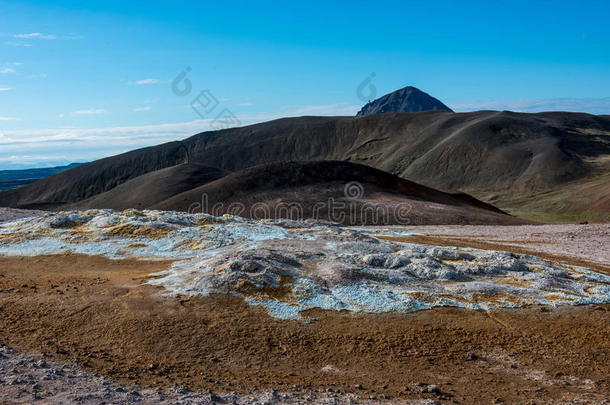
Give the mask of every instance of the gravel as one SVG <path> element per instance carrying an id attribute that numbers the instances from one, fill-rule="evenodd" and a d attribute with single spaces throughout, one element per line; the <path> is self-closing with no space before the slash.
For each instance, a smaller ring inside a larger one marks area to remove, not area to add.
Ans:
<path id="1" fill-rule="evenodd" d="M 54 361 L 42 355 L 28 354 L 0 345 L 0 404 L 80 404 L 85 405 L 114 404 L 119 405 L 126 404 L 197 405 L 216 404 L 255 405 L 291 404 L 364 405 L 381 403 L 423 405 L 431 405 L 439 402 L 428 399 L 412 401 L 387 401 L 376 399 L 363 399 L 351 394 L 343 394 L 328 392 L 298 394 L 294 393 L 281 393 L 273 391 L 264 391 L 251 395 L 241 395 L 234 393 L 192 392 L 186 388 L 178 386 L 166 390 L 142 389 L 136 386 L 129 387 L 121 385 L 87 371 L 73 363 Z"/>

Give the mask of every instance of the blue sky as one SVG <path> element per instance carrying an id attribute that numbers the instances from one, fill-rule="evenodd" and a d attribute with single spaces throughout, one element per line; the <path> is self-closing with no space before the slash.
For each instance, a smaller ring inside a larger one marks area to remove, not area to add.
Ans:
<path id="1" fill-rule="evenodd" d="M 218 113 L 229 110 L 234 122 L 242 125 L 285 116 L 310 115 L 353 115 L 363 103 L 356 89 L 372 73 L 376 97 L 410 84 L 430 93 L 458 111 L 482 109 L 506 109 L 526 111 L 563 110 L 610 113 L 610 32 L 607 28 L 610 8 L 608 1 L 439 1 L 312 2 L 128 1 L 0 1 L 0 168 L 41 166 L 94 159 L 138 147 L 181 138 L 209 129 Z M 217 106 L 210 114 L 197 114 L 190 104 L 205 89 Z M 192 91 L 180 97 L 172 89 L 172 81 L 187 68 Z"/>

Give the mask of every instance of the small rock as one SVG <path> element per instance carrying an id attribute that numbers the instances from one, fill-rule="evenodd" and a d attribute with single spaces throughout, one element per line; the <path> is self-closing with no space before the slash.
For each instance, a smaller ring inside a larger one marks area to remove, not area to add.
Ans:
<path id="1" fill-rule="evenodd" d="M 35 363 L 35 367 L 40 368 L 47 368 L 48 366 L 48 365 L 42 358 Z"/>
<path id="2" fill-rule="evenodd" d="M 469 352 L 467 353 L 466 354 L 466 361 L 473 361 L 478 359 L 479 357 L 473 352 Z"/>
<path id="3" fill-rule="evenodd" d="M 178 386 L 172 388 L 172 392 L 179 394 L 186 394 L 190 392 L 186 387 Z"/>

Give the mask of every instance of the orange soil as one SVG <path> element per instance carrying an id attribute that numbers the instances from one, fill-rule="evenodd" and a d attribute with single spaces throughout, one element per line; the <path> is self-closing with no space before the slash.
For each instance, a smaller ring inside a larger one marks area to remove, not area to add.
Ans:
<path id="1" fill-rule="evenodd" d="M 380 315 L 310 311 L 311 322 L 283 321 L 269 317 L 263 309 L 248 306 L 240 298 L 225 296 L 199 297 L 164 297 L 160 288 L 140 285 L 147 275 L 167 267 L 168 263 L 132 261 L 113 261 L 98 257 L 68 255 L 30 258 L 0 258 L 0 342 L 21 350 L 47 353 L 59 359 L 73 359 L 89 369 L 124 383 L 138 383 L 145 387 L 166 387 L 181 385 L 196 389 L 247 392 L 273 388 L 282 391 L 313 391 L 327 389 L 383 398 L 430 398 L 465 404 L 488 403 L 494 401 L 543 403 L 552 399 L 581 398 L 600 401 L 610 395 L 610 326 L 608 305 L 494 311 L 490 313 L 451 308 L 441 308 L 409 314 L 384 314 Z M 437 384 L 442 392 L 423 392 L 422 384 Z"/>

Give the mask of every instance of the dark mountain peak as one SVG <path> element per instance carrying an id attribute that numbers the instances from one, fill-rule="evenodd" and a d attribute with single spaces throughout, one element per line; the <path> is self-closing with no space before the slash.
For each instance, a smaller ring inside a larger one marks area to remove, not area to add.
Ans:
<path id="1" fill-rule="evenodd" d="M 383 96 L 365 105 L 357 114 L 357 116 L 362 116 L 382 113 L 401 112 L 416 112 L 434 110 L 453 112 L 452 110 L 439 100 L 420 90 L 412 86 L 408 86 Z"/>

